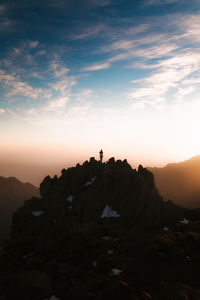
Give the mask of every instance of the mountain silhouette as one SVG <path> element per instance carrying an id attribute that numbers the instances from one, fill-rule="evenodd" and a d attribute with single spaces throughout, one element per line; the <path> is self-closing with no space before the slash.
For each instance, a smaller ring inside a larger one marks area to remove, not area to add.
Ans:
<path id="1" fill-rule="evenodd" d="M 29 183 L 23 183 L 14 177 L 4 178 L 6 177 L 0 177 L 0 238 L 8 238 L 10 233 L 12 218 L 12 214 L 16 209 L 22 205 L 25 200 L 32 197 L 33 196 L 39 196 L 39 191 L 36 187 Z"/>
<path id="2" fill-rule="evenodd" d="M 62 170 L 62 174 L 60 178 L 47 176 L 40 185 L 40 194 L 43 199 L 34 198 L 28 201 L 15 213 L 13 221 L 13 234 L 18 236 L 18 226 L 20 229 L 19 233 L 25 235 L 30 234 L 29 230 L 39 234 L 35 226 L 37 225 L 34 218 L 29 218 L 34 210 L 44 212 L 44 216 L 40 219 L 45 220 L 42 226 L 38 223 L 40 234 L 46 230 L 45 223 L 49 228 L 49 223 L 53 223 L 55 219 L 57 225 L 72 223 L 70 222 L 81 223 L 95 222 L 101 220 L 101 216 L 106 208 L 112 215 L 112 211 L 116 211 L 116 215 L 120 216 L 120 223 L 133 225 L 140 224 L 143 226 L 162 226 L 173 223 L 184 215 L 184 210 L 170 202 L 165 203 L 159 194 L 154 184 L 154 177 L 149 171 L 140 165 L 137 170 L 132 168 L 126 161 L 116 160 L 113 158 L 109 159 L 107 163 L 102 163 L 92 158 L 88 161 L 84 162 L 82 166 L 78 165 L 72 168 Z M 23 221 L 23 227 L 20 222 Z"/>
<path id="3" fill-rule="evenodd" d="M 55 177 L 46 176 L 40 185 L 40 192 L 41 198 L 35 197 L 28 200 L 13 214 L 12 233 L 10 241 L 2 245 L 0 253 L 0 288 L 6 300 L 17 299 L 41 300 L 46 299 L 86 299 L 137 300 L 152 299 L 172 300 L 185 299 L 197 299 L 200 294 L 198 287 L 200 283 L 199 270 L 200 256 L 199 252 L 200 234 L 200 210 L 189 210 L 174 204 L 170 201 L 164 202 L 155 186 L 153 174 L 140 165 L 137 170 L 132 168 L 126 160 L 116 160 L 112 157 L 105 164 L 90 157 L 90 160 L 71 168 L 63 169 L 60 177 Z"/>
<path id="4" fill-rule="evenodd" d="M 154 175 L 155 179 L 155 183 L 160 193 L 165 200 L 171 199 L 177 204 L 189 208 L 200 208 L 200 155 L 199 155 L 183 162 L 169 164 L 165 167 L 161 168 L 148 168 Z"/>

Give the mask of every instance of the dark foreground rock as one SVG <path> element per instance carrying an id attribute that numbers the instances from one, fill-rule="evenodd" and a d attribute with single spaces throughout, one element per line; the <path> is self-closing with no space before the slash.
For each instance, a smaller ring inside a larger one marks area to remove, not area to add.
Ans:
<path id="1" fill-rule="evenodd" d="M 115 161 L 113 157 L 106 163 L 100 163 L 91 157 L 90 161 L 67 170 L 63 169 L 60 178 L 47 176 L 41 184 L 40 191 L 42 198 L 31 198 L 13 215 L 12 239 L 4 245 L 0 256 L 1 276 L 4 280 L 0 281 L 0 299 L 28 299 L 32 300 L 57 299 L 149 299 L 199 299 L 200 276 L 199 267 L 200 227 L 198 211 L 190 211 L 177 206 L 170 202 L 165 203 L 155 188 L 153 175 L 141 166 L 136 171 L 125 161 Z"/>

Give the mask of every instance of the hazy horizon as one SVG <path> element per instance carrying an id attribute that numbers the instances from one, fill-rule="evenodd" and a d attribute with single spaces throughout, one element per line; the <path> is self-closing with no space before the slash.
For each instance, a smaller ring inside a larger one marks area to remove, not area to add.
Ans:
<path id="1" fill-rule="evenodd" d="M 16 162 L 0 161 L 0 176 L 5 177 L 15 177 L 19 180 L 25 183 L 26 182 L 32 183 L 33 185 L 38 186 L 44 178 L 45 176 L 50 175 L 51 177 L 55 175 L 60 176 L 63 168 L 75 167 L 77 163 L 81 164 L 85 161 L 90 159 L 90 157 L 95 157 L 96 160 L 100 160 L 97 152 L 96 155 L 87 156 L 89 157 L 84 156 L 78 160 L 74 159 L 70 160 L 68 159 L 64 162 L 55 164 L 55 162 L 49 163 L 50 164 L 45 163 L 41 164 L 37 163 L 25 162 L 20 161 Z M 140 163 L 145 167 L 164 167 L 171 163 L 179 163 L 192 158 L 192 157 L 184 159 L 186 160 L 171 161 L 164 163 L 157 164 L 151 163 L 147 161 L 139 161 L 132 159 L 128 159 L 127 157 L 110 155 L 112 156 L 104 155 L 103 161 L 106 162 L 110 158 L 114 156 L 116 160 L 119 159 L 124 160 L 122 159 L 127 159 L 129 164 L 133 167 L 131 168 L 137 168 Z"/>

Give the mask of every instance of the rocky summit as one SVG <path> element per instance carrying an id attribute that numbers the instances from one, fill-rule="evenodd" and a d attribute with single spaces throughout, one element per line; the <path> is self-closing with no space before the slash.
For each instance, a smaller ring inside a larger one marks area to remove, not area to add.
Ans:
<path id="1" fill-rule="evenodd" d="M 131 299 L 167 299 L 200 299 L 200 293 L 198 289 L 200 282 L 199 270 L 200 258 L 199 252 L 200 240 L 200 214 L 198 210 L 190 210 L 179 207 L 170 201 L 164 202 L 155 187 L 153 174 L 140 165 L 137 170 L 132 168 L 126 160 L 122 161 L 111 158 L 105 164 L 90 157 L 90 160 L 71 168 L 62 170 L 60 178 L 46 176 L 40 186 L 41 199 L 35 197 L 27 201 L 13 214 L 12 237 L 10 241 L 2 245 L 0 260 L 1 268 L 0 299 L 28 299 L 32 300 L 59 299 Z"/>
<path id="2" fill-rule="evenodd" d="M 167 224 L 172 224 L 184 216 L 184 210 L 170 202 L 164 203 L 157 190 L 154 184 L 154 178 L 152 174 L 140 165 L 137 171 L 130 166 L 126 161 L 116 160 L 113 158 L 109 159 L 107 163 L 102 163 L 90 157 L 90 161 L 84 162 L 82 166 L 78 164 L 74 167 L 62 170 L 62 174 L 60 178 L 46 176 L 40 186 L 40 192 L 42 199 L 34 198 L 29 201 L 14 214 L 13 223 L 13 236 L 32 234 L 40 234 L 47 229 L 53 228 L 56 226 L 64 226 L 73 224 L 98 223 L 108 219 L 124 225 L 133 226 L 140 224 L 145 227 L 163 226 Z M 34 215 L 35 211 L 41 211 L 41 216 L 35 220 Z"/>

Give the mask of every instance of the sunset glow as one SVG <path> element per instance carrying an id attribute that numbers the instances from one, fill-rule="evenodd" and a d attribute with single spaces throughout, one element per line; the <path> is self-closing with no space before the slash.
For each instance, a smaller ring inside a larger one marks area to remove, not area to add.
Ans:
<path id="1" fill-rule="evenodd" d="M 34 165 L 64 166 L 83 161 L 91 156 L 98 157 L 98 152 L 102 148 L 106 159 L 112 156 L 123 159 L 127 158 L 132 165 L 143 164 L 147 166 L 163 165 L 169 162 L 184 160 L 200 153 L 200 141 L 199 137 L 200 127 L 199 115 L 200 109 L 200 4 L 198 0 L 147 0 L 139 1 L 91 0 L 21 1 L 2 1 L 0 7 L 0 137 L 1 141 L 0 154 L 0 163 L 4 162 Z"/>

